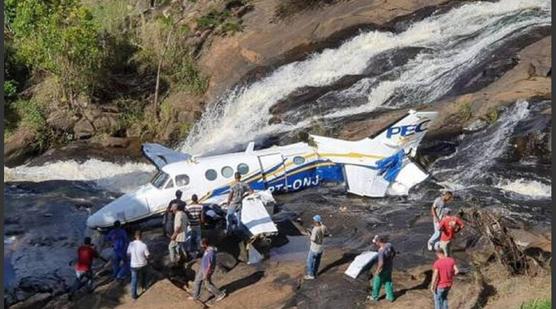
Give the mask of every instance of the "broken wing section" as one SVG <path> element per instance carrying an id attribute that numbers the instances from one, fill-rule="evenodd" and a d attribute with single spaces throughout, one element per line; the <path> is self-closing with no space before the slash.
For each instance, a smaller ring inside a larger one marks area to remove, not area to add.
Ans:
<path id="1" fill-rule="evenodd" d="M 146 143 L 142 145 L 141 150 L 144 156 L 150 161 L 159 169 L 168 164 L 176 162 L 185 161 L 191 158 L 190 154 L 179 152 L 163 146 L 158 144 L 150 143 Z"/>

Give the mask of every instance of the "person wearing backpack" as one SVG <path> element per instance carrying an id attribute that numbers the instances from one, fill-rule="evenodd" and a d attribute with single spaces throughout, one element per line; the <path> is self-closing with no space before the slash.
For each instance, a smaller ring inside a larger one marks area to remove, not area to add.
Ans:
<path id="1" fill-rule="evenodd" d="M 112 263 L 113 273 L 114 277 L 118 280 L 122 280 L 126 277 L 129 272 L 129 260 L 127 256 L 127 248 L 129 243 L 127 233 L 121 226 L 121 222 L 119 220 L 115 220 L 113 228 L 106 236 L 105 240 L 112 243 L 113 252 Z"/>
<path id="2" fill-rule="evenodd" d="M 381 288 L 384 284 L 386 295 L 386 299 L 391 302 L 395 300 L 392 280 L 393 260 L 396 254 L 394 248 L 391 243 L 387 242 L 387 237 L 378 234 L 372 241 L 379 247 L 378 254 L 378 261 L 376 269 L 374 273 L 372 284 L 372 291 L 369 299 L 373 301 L 378 301 Z"/>

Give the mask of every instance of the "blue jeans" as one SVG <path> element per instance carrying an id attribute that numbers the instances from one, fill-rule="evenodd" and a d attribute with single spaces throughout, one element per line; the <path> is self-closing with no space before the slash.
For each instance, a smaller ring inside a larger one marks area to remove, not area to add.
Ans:
<path id="1" fill-rule="evenodd" d="M 316 277 L 320 264 L 322 253 L 317 253 L 310 250 L 307 259 L 307 275 L 311 276 Z"/>
<path id="2" fill-rule="evenodd" d="M 138 285 L 139 281 L 144 292 L 146 289 L 146 270 L 147 266 L 142 266 L 144 267 L 136 268 L 131 268 L 131 288 L 132 298 L 135 299 L 138 297 L 137 292 Z"/>
<path id="3" fill-rule="evenodd" d="M 433 222 L 434 232 L 433 234 L 428 241 L 428 245 L 429 243 L 434 249 L 437 242 L 438 242 L 440 238 L 440 234 L 441 234 L 438 226 L 438 222 L 435 221 Z"/>
<path id="4" fill-rule="evenodd" d="M 450 289 L 450 287 L 446 287 L 448 288 L 437 288 L 435 294 L 434 292 L 434 297 L 435 309 L 448 309 L 448 293 Z"/>
<path id="5" fill-rule="evenodd" d="M 123 279 L 128 275 L 129 271 L 129 260 L 126 254 L 127 253 L 123 253 L 114 251 L 114 254 L 112 258 L 112 262 L 113 274 L 116 279 Z"/>
<path id="6" fill-rule="evenodd" d="M 196 226 L 192 227 L 190 225 L 189 231 L 188 229 L 186 240 L 188 245 L 187 246 L 187 252 L 193 255 L 193 253 L 197 254 L 200 250 L 201 233 L 201 229 L 200 226 Z"/>
<path id="7" fill-rule="evenodd" d="M 227 222 L 226 230 L 228 234 L 232 233 L 234 229 L 236 229 L 240 222 L 239 217 L 236 211 L 236 207 L 234 207 L 230 205 L 227 210 L 227 214 L 226 218 Z"/>

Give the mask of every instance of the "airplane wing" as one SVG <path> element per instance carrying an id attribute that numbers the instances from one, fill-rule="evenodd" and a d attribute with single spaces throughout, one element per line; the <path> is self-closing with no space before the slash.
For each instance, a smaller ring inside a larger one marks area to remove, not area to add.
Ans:
<path id="1" fill-rule="evenodd" d="M 176 162 L 183 161 L 190 159 L 192 155 L 185 153 L 179 152 L 168 148 L 158 144 L 150 143 L 146 143 L 142 145 L 141 150 L 144 156 L 155 165 L 159 169 L 168 164 Z"/>

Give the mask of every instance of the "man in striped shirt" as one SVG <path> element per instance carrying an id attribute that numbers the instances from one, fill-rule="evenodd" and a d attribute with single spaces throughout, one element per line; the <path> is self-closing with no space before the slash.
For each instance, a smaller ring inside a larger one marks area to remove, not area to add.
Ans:
<path id="1" fill-rule="evenodd" d="M 192 198 L 192 203 L 186 206 L 186 212 L 190 223 L 187 237 L 188 241 L 188 252 L 193 258 L 197 257 L 200 250 L 201 230 L 201 225 L 204 220 L 202 211 L 203 207 L 198 201 L 198 198 L 196 194 L 193 194 L 191 200 Z"/>

